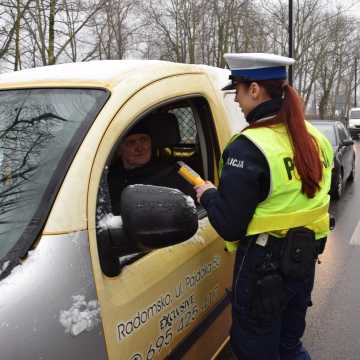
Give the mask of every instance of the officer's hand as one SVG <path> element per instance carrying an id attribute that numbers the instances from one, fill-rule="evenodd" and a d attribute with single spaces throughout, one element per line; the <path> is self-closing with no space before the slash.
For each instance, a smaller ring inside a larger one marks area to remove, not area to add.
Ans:
<path id="1" fill-rule="evenodd" d="M 214 184 L 213 184 L 209 181 L 205 181 L 205 184 L 196 186 L 194 188 L 196 192 L 197 201 L 200 203 L 200 201 L 201 197 L 206 190 L 214 188 L 215 190 L 216 188 Z"/>

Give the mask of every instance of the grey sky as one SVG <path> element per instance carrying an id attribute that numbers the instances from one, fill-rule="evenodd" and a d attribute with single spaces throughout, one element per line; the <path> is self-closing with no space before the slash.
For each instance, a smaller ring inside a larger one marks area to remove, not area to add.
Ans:
<path id="1" fill-rule="evenodd" d="M 350 15 L 353 15 L 360 18 L 360 0 L 323 0 L 322 3 L 325 7 L 329 7 L 330 8 L 335 9 L 339 7 L 344 10 Z"/>
<path id="2" fill-rule="evenodd" d="M 349 8 L 349 13 L 354 15 L 360 18 L 360 1 L 358 0 L 345 0 L 341 1 L 336 1 L 343 6 L 348 6 Z"/>

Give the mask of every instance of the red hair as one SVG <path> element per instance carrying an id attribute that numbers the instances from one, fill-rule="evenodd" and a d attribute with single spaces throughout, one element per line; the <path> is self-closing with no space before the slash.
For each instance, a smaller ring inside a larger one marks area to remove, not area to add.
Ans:
<path id="1" fill-rule="evenodd" d="M 265 81 L 257 81 L 258 84 L 265 89 L 268 95 L 272 98 L 284 97 L 282 105 L 277 115 L 273 119 L 266 121 L 253 123 L 247 128 L 253 128 L 276 125 L 274 124 L 284 123 L 286 127 L 292 143 L 294 155 L 294 161 L 296 169 L 301 179 L 302 185 L 302 192 L 306 194 L 308 198 L 313 198 L 315 194 L 320 188 L 319 184 L 322 178 L 323 172 L 322 163 L 320 157 L 318 145 L 313 137 L 307 130 L 304 118 L 304 106 L 302 100 L 295 89 L 289 85 L 286 81 L 278 80 L 267 80 Z"/>

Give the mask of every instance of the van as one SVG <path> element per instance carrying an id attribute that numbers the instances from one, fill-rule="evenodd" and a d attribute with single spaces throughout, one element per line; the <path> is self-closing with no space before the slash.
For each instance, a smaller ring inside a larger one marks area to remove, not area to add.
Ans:
<path id="1" fill-rule="evenodd" d="M 113 360 L 190 359 L 214 359 L 227 341 L 230 323 L 230 308 L 226 290 L 231 287 L 234 255 L 225 251 L 223 243 L 211 225 L 203 208 L 177 190 L 146 185 L 135 185 L 126 188 L 121 196 L 121 216 L 112 214 L 109 204 L 108 174 L 116 156 L 116 148 L 132 127 L 147 118 L 156 119 L 158 114 L 170 114 L 175 121 L 168 130 L 168 123 L 148 123 L 160 140 L 154 152 L 154 157 L 186 162 L 205 179 L 218 183 L 218 165 L 221 153 L 232 135 L 246 125 L 232 91 L 224 92 L 220 90 L 228 81 L 229 71 L 212 67 L 156 61 L 121 61 L 113 60 L 56 65 L 0 75 L 0 160 L 1 182 L 0 214 L 1 230 L 0 254 L 0 339 L 2 360 L 61 359 Z M 176 128 L 178 138 L 169 135 Z"/>
<path id="2" fill-rule="evenodd" d="M 359 137 L 360 129 L 360 108 L 351 108 L 349 112 L 348 128 L 349 128 L 351 135 L 354 139 Z"/>

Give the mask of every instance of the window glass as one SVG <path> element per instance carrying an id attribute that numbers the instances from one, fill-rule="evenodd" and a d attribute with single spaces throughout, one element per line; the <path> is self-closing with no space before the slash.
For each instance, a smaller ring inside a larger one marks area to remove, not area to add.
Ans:
<path id="1" fill-rule="evenodd" d="M 94 118 L 97 112 L 107 96 L 106 91 L 87 89 L 28 89 L 26 90 L 14 90 L 0 91 L 0 220 L 1 224 L 0 245 L 0 258 L 4 256 L 16 243 L 28 226 L 36 224 L 41 220 L 33 217 L 45 201 L 44 207 L 48 205 L 49 196 L 46 191 L 51 180 L 55 183 L 57 179 L 52 180 L 58 165 L 79 127 L 90 117 Z"/>
<path id="2" fill-rule="evenodd" d="M 196 125 L 192 110 L 190 106 L 182 106 L 184 107 L 179 107 L 169 110 L 169 112 L 174 114 L 177 118 L 180 132 L 181 144 L 195 144 L 196 140 L 197 132 Z"/>
<path id="3" fill-rule="evenodd" d="M 314 123 L 313 125 L 319 129 L 327 138 L 333 146 L 336 146 L 337 143 L 336 138 L 335 130 L 333 125 L 332 124 L 328 124 Z"/>

